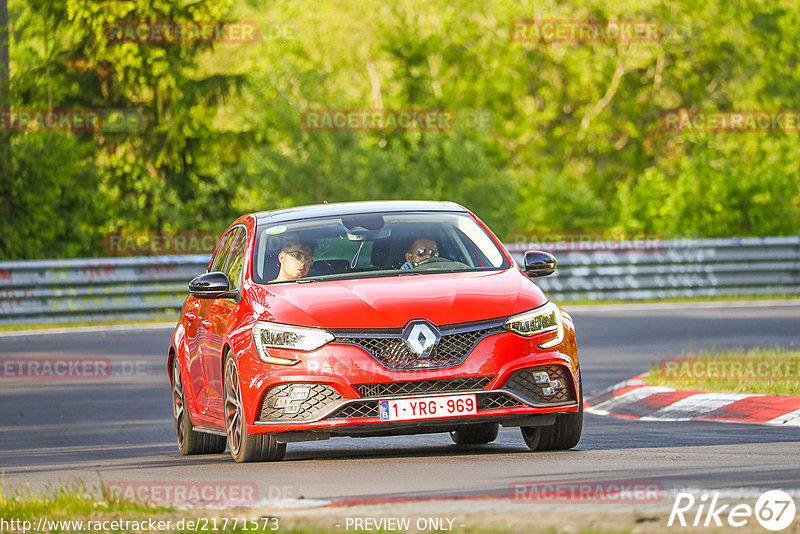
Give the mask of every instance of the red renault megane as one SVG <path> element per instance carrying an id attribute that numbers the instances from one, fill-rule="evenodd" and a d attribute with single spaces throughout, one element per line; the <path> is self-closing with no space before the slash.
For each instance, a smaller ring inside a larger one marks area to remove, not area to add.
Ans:
<path id="1" fill-rule="evenodd" d="M 236 462 L 281 460 L 287 443 L 341 436 L 386 436 L 448 431 L 456 445 L 486 444 L 497 438 L 499 426 L 520 427 L 525 443 L 533 450 L 571 449 L 578 443 L 582 428 L 582 387 L 574 329 L 570 316 L 548 300 L 530 278 L 551 274 L 557 265 L 551 254 L 529 250 L 521 269 L 491 231 L 467 209 L 450 202 L 406 202 L 328 204 L 248 214 L 235 221 L 221 239 L 205 273 L 193 279 L 169 348 L 168 361 L 178 446 L 183 454 L 222 453 L 227 447 Z"/>

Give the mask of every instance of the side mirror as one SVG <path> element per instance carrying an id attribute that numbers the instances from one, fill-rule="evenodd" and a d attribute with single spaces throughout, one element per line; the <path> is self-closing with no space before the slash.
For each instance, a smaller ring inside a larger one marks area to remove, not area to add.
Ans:
<path id="1" fill-rule="evenodd" d="M 551 254 L 543 251 L 531 250 L 524 253 L 524 266 L 525 274 L 531 278 L 546 276 L 551 274 L 556 270 L 557 262 L 555 257 Z"/>
<path id="2" fill-rule="evenodd" d="M 230 291 L 230 283 L 227 275 L 221 272 L 209 272 L 198 276 L 191 280 L 188 285 L 190 294 L 196 298 L 205 299 L 228 298 L 235 298 L 239 295 L 237 290 Z"/>

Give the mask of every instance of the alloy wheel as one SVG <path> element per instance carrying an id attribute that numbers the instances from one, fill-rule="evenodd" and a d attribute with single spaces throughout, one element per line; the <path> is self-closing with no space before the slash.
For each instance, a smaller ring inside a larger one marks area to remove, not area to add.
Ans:
<path id="1" fill-rule="evenodd" d="M 172 384 L 173 396 L 173 410 L 176 429 L 176 434 L 179 447 L 183 446 L 185 440 L 184 425 L 185 410 L 184 401 L 184 395 L 180 373 L 180 367 L 177 356 L 173 360 Z"/>
<path id="2" fill-rule="evenodd" d="M 237 368 L 233 358 L 229 358 L 226 363 L 225 372 L 225 403 L 226 429 L 228 442 L 232 455 L 237 456 L 242 446 L 243 430 L 243 420 L 242 405 Z"/>

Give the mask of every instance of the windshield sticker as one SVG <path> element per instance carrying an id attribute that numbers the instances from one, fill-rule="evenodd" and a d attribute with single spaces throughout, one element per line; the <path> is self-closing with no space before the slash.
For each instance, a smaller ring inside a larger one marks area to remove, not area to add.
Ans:
<path id="1" fill-rule="evenodd" d="M 287 231 L 287 227 L 283 225 L 278 225 L 280 226 L 275 226 L 271 227 L 266 230 L 266 234 L 271 235 L 275 235 L 283 233 Z"/>

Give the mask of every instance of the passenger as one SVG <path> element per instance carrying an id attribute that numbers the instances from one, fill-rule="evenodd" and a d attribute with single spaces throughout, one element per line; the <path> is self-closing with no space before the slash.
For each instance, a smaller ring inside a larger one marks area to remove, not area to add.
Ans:
<path id="1" fill-rule="evenodd" d="M 434 240 L 425 238 L 417 238 L 411 245 L 408 251 L 405 253 L 406 261 L 401 267 L 401 269 L 410 269 L 416 266 L 421 262 L 430 258 L 431 257 L 439 257 L 438 246 Z"/>
<path id="2" fill-rule="evenodd" d="M 275 282 L 296 280 L 305 277 L 308 273 L 313 261 L 313 249 L 310 243 L 297 240 L 289 240 L 278 255 L 278 260 L 280 264 L 280 270 L 278 276 L 270 282 Z"/>

